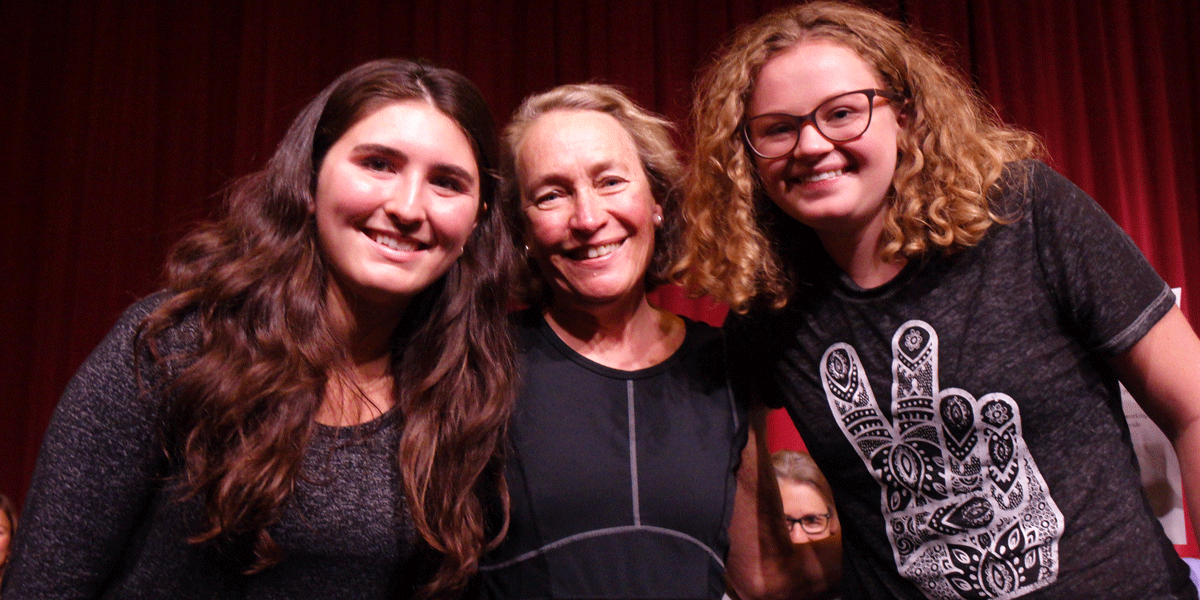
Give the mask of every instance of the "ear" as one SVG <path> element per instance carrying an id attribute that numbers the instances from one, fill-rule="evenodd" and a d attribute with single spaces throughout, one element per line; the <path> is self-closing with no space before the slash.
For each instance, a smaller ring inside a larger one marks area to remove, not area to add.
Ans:
<path id="1" fill-rule="evenodd" d="M 663 210 L 661 204 L 655 203 L 654 207 L 652 211 L 652 220 L 656 228 L 662 228 L 664 219 Z"/>
<path id="2" fill-rule="evenodd" d="M 473 233 L 481 222 L 486 218 L 488 209 L 488 203 L 481 201 L 475 218 L 471 224 L 471 233 Z"/>
<path id="3" fill-rule="evenodd" d="M 897 107 L 895 111 L 897 122 L 901 129 L 907 129 L 909 126 L 911 121 L 910 112 L 913 106 L 912 104 L 912 100 L 904 99 Z"/>

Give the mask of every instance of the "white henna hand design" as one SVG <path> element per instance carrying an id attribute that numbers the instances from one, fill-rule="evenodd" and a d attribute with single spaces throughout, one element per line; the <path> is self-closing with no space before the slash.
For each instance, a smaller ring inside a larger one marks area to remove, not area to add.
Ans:
<path id="1" fill-rule="evenodd" d="M 893 337 L 891 421 L 882 414 L 855 349 L 844 342 L 829 347 L 821 359 L 820 369 L 827 400 L 841 428 L 882 489 L 882 510 L 897 569 L 932 599 L 1005 599 L 1017 597 L 1055 582 L 1058 571 L 1058 541 L 1063 531 L 1063 518 L 1025 444 L 1017 404 L 1005 393 L 990 393 L 978 399 L 963 389 L 939 389 L 937 333 L 928 323 L 916 320 L 902 324 Z"/>

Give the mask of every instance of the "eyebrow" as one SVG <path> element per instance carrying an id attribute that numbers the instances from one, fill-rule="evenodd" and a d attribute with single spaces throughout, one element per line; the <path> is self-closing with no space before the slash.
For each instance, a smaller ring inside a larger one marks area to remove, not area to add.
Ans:
<path id="1" fill-rule="evenodd" d="M 357 154 L 380 154 L 392 159 L 407 160 L 409 156 L 397 149 L 386 145 L 374 143 L 364 143 L 354 147 L 353 152 Z M 435 163 L 430 170 L 461 178 L 469 184 L 474 184 L 476 178 L 468 171 L 458 165 L 447 163 Z"/>
<path id="2" fill-rule="evenodd" d="M 540 178 L 530 182 L 528 186 L 521 186 L 532 190 L 545 185 L 569 185 L 573 179 L 569 176 L 564 176 L 560 174 L 552 174 Z M 611 160 L 605 160 L 593 166 L 587 170 L 588 177 L 595 178 L 607 171 L 613 170 L 622 165 L 621 161 Z M 638 164 L 640 168 L 640 161 Z"/>

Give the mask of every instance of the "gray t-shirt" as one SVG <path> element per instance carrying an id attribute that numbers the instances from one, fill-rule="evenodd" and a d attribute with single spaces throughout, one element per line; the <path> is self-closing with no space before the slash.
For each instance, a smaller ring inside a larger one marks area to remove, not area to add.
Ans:
<path id="1" fill-rule="evenodd" d="M 160 293 L 132 306 L 78 371 L 61 398 L 45 436 L 1 594 L 5 600 L 65 598 L 390 598 L 410 596 L 419 578 L 429 574 L 428 565 L 414 558 L 417 536 L 404 502 L 396 456 L 403 417 L 395 410 L 363 425 L 341 428 L 318 426 L 302 463 L 302 473 L 270 533 L 284 550 L 284 561 L 255 575 L 242 574 L 252 562 L 247 539 L 193 545 L 186 540 L 200 531 L 202 505 L 199 499 L 181 501 L 176 481 L 179 469 L 165 454 L 160 436 L 164 401 L 160 395 L 139 395 L 132 341 L 137 324 L 166 297 Z M 185 324 L 169 331 L 160 349 L 164 355 L 194 349 L 197 332 Z M 143 355 L 139 365 L 152 386 L 157 372 Z"/>
<path id="2" fill-rule="evenodd" d="M 1173 296 L 1130 240 L 1081 190 L 1040 162 L 1026 162 L 994 207 L 1013 221 L 993 227 L 980 244 L 957 254 L 912 262 L 891 282 L 869 291 L 856 287 L 812 240 L 794 245 L 794 263 L 810 265 L 786 309 L 730 316 L 727 327 L 738 387 L 757 384 L 766 402 L 787 408 L 808 448 L 832 485 L 844 532 L 844 598 L 1196 598 L 1185 568 L 1145 500 L 1120 401 L 1117 378 L 1105 359 L 1129 349 L 1172 307 Z"/>

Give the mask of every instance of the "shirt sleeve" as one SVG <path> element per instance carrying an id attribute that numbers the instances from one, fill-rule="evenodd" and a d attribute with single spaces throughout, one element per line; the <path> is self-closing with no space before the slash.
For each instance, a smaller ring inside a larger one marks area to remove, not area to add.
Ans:
<path id="1" fill-rule="evenodd" d="M 159 400 L 139 392 L 133 343 L 137 325 L 156 303 L 144 300 L 130 308 L 75 374 L 60 399 L 44 437 L 4 581 L 3 599 L 97 598 L 119 565 L 152 495 L 161 483 L 166 461 L 158 435 Z"/>
<path id="2" fill-rule="evenodd" d="M 1039 262 L 1064 322 L 1088 348 L 1104 356 L 1114 356 L 1127 350 L 1145 335 L 1170 309 L 1174 301 L 1173 294 L 1130 238 L 1104 211 L 1094 200 L 1071 182 L 1042 163 L 1034 163 L 1028 181 Z"/>

